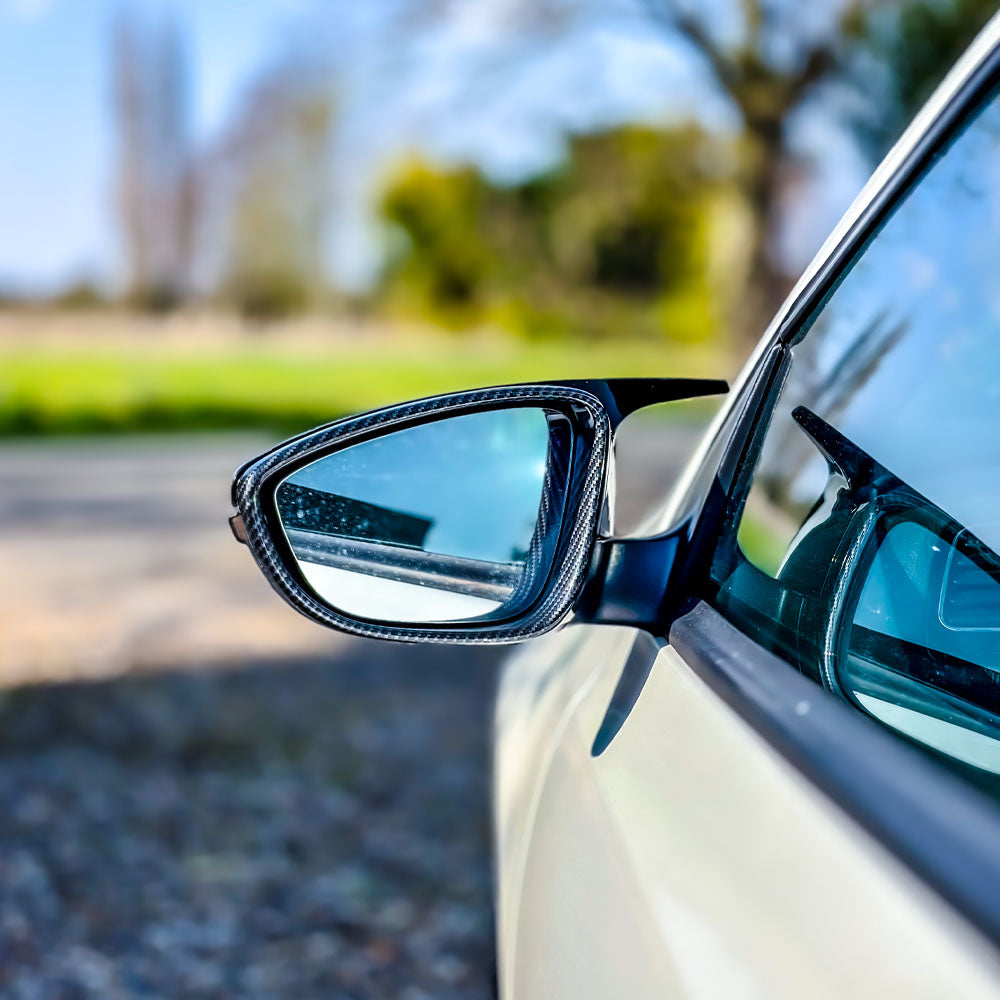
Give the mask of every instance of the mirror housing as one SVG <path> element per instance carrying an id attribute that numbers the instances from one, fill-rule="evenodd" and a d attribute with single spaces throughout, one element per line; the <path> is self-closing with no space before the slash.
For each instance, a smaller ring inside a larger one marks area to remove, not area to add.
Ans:
<path id="1" fill-rule="evenodd" d="M 243 466 L 234 478 L 232 498 L 239 513 L 230 521 L 237 538 L 247 544 L 267 580 L 299 612 L 329 627 L 362 636 L 412 641 L 475 643 L 515 642 L 542 634 L 568 620 L 593 574 L 608 571 L 594 552 L 608 526 L 612 445 L 616 429 L 630 413 L 655 404 L 727 392 L 725 381 L 694 379 L 619 379 L 540 383 L 481 389 L 429 398 L 343 419 L 289 440 Z M 548 432 L 548 445 L 538 452 L 538 423 Z"/>

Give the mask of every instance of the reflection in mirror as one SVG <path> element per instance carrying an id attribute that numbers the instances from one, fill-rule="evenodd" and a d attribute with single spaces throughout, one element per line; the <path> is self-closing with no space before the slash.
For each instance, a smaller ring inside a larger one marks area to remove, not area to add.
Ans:
<path id="1" fill-rule="evenodd" d="M 556 412 L 536 407 L 518 407 L 457 415 L 389 432 L 323 457 L 295 471 L 279 485 L 276 495 L 278 514 L 301 573 L 315 593 L 329 606 L 348 616 L 381 622 L 414 623 L 496 620 L 524 609 L 537 597 L 550 568 L 559 531 L 572 433 L 567 419 Z"/>
<path id="2" fill-rule="evenodd" d="M 884 518 L 876 527 L 874 548 L 864 578 L 839 671 L 843 687 L 873 716 L 915 740 L 973 766 L 1000 774 L 1000 558 L 968 531 L 938 530 L 902 514 Z"/>

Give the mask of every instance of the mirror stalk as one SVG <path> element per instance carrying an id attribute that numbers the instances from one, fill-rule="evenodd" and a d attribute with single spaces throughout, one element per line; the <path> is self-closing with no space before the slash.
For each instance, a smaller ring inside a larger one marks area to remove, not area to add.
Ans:
<path id="1" fill-rule="evenodd" d="M 668 617 L 678 571 L 684 562 L 679 556 L 688 533 L 686 525 L 662 535 L 650 538 L 598 539 L 595 544 L 588 580 L 581 595 L 574 620 L 582 623 L 626 625 L 654 633 L 663 632 Z"/>

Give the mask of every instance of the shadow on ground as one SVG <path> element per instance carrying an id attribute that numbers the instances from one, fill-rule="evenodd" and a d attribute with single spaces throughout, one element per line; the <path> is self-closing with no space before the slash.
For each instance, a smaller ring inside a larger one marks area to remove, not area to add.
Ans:
<path id="1" fill-rule="evenodd" d="M 489 838 L 489 736 L 498 654 L 491 650 L 373 645 L 357 640 L 332 660 L 262 664 L 233 672 L 204 671 L 16 689 L 0 697 L 0 995 L 12 998 L 310 998 L 485 998 L 494 995 Z"/>

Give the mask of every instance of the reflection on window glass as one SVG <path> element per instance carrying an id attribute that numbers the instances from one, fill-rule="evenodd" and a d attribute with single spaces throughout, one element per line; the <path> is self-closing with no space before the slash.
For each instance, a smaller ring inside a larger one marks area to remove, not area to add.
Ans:
<path id="1" fill-rule="evenodd" d="M 858 574 L 860 593 L 842 632 L 844 649 L 835 666 L 841 688 L 871 714 L 914 739 L 982 769 L 1000 774 L 1000 560 L 964 531 L 949 542 L 948 533 L 900 514 L 880 524 L 869 561 Z"/>
<path id="2" fill-rule="evenodd" d="M 888 502 L 912 503 L 972 534 L 981 552 L 1000 552 L 1000 281 L 1000 102 L 993 98 L 972 118 L 906 197 L 807 328 L 796 346 L 738 522 L 737 546 L 722 545 L 713 570 L 719 606 L 755 636 L 815 678 L 835 688 L 831 624 L 845 601 L 858 599 L 857 584 L 846 577 L 870 557 L 872 513 Z M 934 547 L 924 528 L 900 523 L 872 565 L 858 610 L 858 627 L 879 608 L 892 610 L 892 627 L 880 634 L 930 667 L 911 676 L 914 686 L 958 668 L 957 661 L 973 663 L 984 686 L 964 689 L 966 697 L 981 700 L 994 683 L 1000 625 L 1000 586 L 947 541 Z M 856 461 L 853 473 L 823 449 L 799 417 L 804 412 L 849 444 Z M 896 726 L 913 736 L 912 710 L 897 688 L 891 701 Z M 896 577 L 891 588 L 887 582 L 889 554 Z M 921 584 L 904 584 L 907 571 Z"/>
<path id="3" fill-rule="evenodd" d="M 827 470 L 823 459 L 790 418 L 791 410 L 803 403 L 959 521 L 974 529 L 989 525 L 985 541 L 1000 549 L 1000 522 L 995 514 L 1000 490 L 1000 309 L 1000 105 L 993 101 L 919 184 L 869 247 L 794 351 L 794 360 L 761 456 L 739 538 L 748 542 L 746 556 L 771 573 L 827 485 Z"/>

